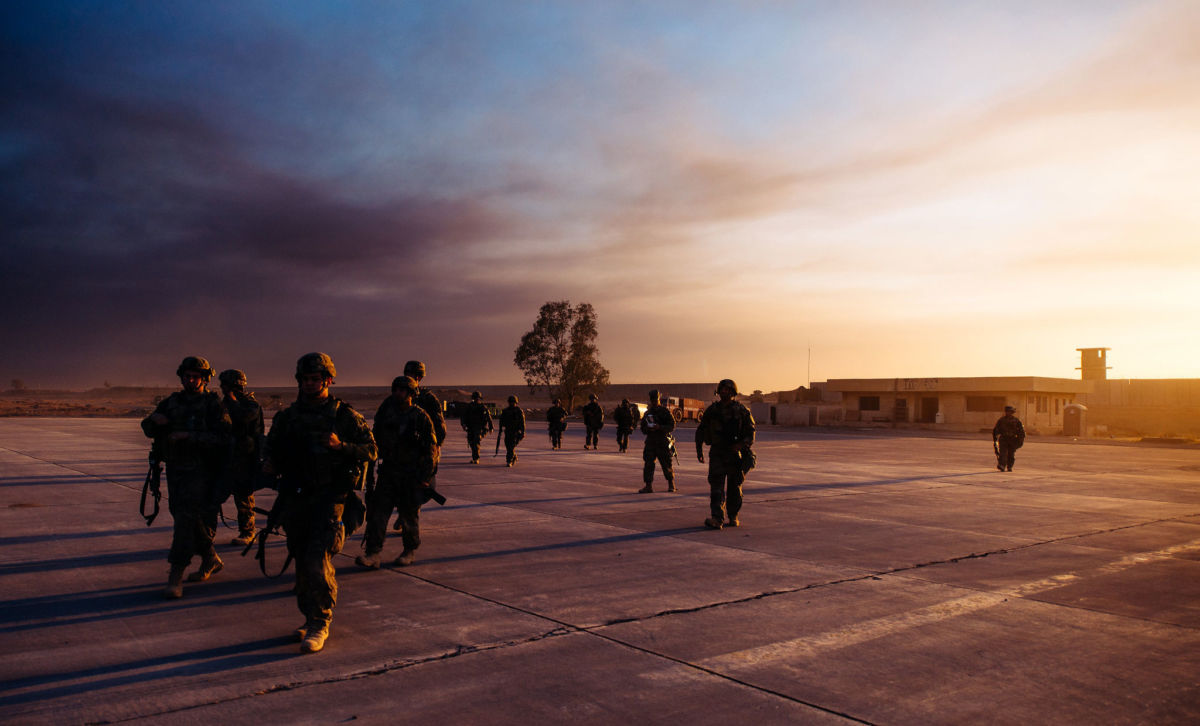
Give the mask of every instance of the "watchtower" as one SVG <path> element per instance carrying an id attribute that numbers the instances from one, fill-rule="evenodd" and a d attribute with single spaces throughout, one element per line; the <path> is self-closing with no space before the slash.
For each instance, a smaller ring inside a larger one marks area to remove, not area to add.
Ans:
<path id="1" fill-rule="evenodd" d="M 1081 353 L 1081 366 L 1076 369 L 1081 371 L 1081 380 L 1107 380 L 1107 370 L 1112 367 L 1106 365 L 1106 352 L 1111 348 L 1101 347 L 1099 348 L 1081 348 L 1075 349 Z"/>

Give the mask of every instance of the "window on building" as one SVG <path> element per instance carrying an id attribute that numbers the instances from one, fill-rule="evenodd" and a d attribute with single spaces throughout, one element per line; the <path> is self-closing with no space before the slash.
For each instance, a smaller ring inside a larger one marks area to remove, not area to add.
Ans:
<path id="1" fill-rule="evenodd" d="M 1006 401 L 1005 396 L 966 396 L 966 411 L 971 412 L 999 412 L 1003 411 Z"/>
<path id="2" fill-rule="evenodd" d="M 859 411 L 876 411 L 880 410 L 880 396 L 859 396 Z"/>
<path id="3" fill-rule="evenodd" d="M 1039 413 L 1044 413 L 1048 411 L 1049 407 L 1049 396 L 1037 396 L 1036 407 L 1036 411 Z"/>
<path id="4" fill-rule="evenodd" d="M 1054 409 L 1054 413 L 1056 416 L 1060 414 L 1061 399 L 1055 397 L 1054 402 L 1055 406 Z"/>

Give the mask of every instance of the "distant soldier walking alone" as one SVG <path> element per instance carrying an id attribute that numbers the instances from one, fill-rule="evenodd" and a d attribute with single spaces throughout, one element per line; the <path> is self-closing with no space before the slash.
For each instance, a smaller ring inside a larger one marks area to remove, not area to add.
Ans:
<path id="1" fill-rule="evenodd" d="M 562 406 L 559 398 L 554 398 L 552 405 L 547 411 L 546 415 L 548 423 L 548 431 L 552 449 L 561 449 L 562 440 L 562 436 L 567 426 L 566 422 L 567 412 Z"/>
<path id="2" fill-rule="evenodd" d="M 205 581 L 224 567 L 213 546 L 220 503 L 220 480 L 227 467 L 231 422 L 217 394 L 205 389 L 214 372 L 206 359 L 196 356 L 187 356 L 176 369 L 183 388 L 159 403 L 153 413 L 140 423 L 145 435 L 154 440 L 154 456 L 166 462 L 168 482 L 168 505 L 174 521 L 172 541 L 168 557 L 170 569 L 164 596 L 168 598 L 182 598 L 183 573 L 195 555 L 202 557 L 200 567 L 187 578 L 189 582 Z"/>
<path id="3" fill-rule="evenodd" d="M 675 420 L 670 411 L 660 404 L 660 395 L 658 389 L 653 389 L 648 392 L 649 404 L 646 413 L 641 420 L 640 429 L 645 436 L 643 455 L 644 466 L 643 471 L 644 486 L 638 493 L 653 493 L 652 484 L 656 461 L 658 461 L 668 485 L 668 492 L 676 492 L 672 460 L 675 453 L 673 431 L 675 427 Z"/>
<path id="4" fill-rule="evenodd" d="M 704 463 L 704 444 L 710 445 L 708 481 L 710 488 L 710 517 L 703 522 L 709 529 L 722 530 L 727 513 L 729 526 L 736 527 L 740 525 L 739 514 L 742 504 L 742 484 L 746 474 L 754 464 L 754 456 L 751 448 L 755 438 L 755 422 L 749 410 L 733 398 L 737 392 L 736 384 L 729 378 L 719 382 L 716 392 L 720 399 L 707 408 L 696 431 L 695 438 L 698 462 Z"/>
<path id="5" fill-rule="evenodd" d="M 585 436 L 585 449 L 591 448 L 594 450 L 598 448 L 599 433 L 603 426 L 604 411 L 598 402 L 596 394 L 589 394 L 589 403 L 582 408 L 582 415 L 586 431 Z"/>
<path id="6" fill-rule="evenodd" d="M 630 404 L 627 399 L 622 399 L 621 403 L 613 411 L 613 417 L 616 427 L 616 437 L 619 452 L 624 453 L 628 448 L 629 437 L 638 421 L 638 416 L 636 411 Z"/>
<path id="7" fill-rule="evenodd" d="M 460 419 L 461 425 L 466 434 L 471 453 L 471 464 L 478 464 L 480 459 L 480 447 L 482 438 L 493 432 L 493 423 L 491 415 L 487 407 L 482 402 L 482 394 L 478 391 L 474 391 L 471 395 L 471 400 Z"/>
<path id="8" fill-rule="evenodd" d="M 514 467 L 518 457 L 516 450 L 525 433 L 525 418 L 523 410 L 517 406 L 518 398 L 513 395 L 508 397 L 508 406 L 501 412 L 499 427 L 506 451 L 506 466 Z"/>
<path id="9" fill-rule="evenodd" d="M 1012 471 L 1015 460 L 1015 451 L 1023 445 L 1025 433 L 1022 423 L 1015 415 L 1015 407 L 1007 404 L 1004 408 L 1005 415 L 998 419 L 993 429 L 993 438 L 994 448 L 997 458 L 997 469 L 1001 471 Z"/>

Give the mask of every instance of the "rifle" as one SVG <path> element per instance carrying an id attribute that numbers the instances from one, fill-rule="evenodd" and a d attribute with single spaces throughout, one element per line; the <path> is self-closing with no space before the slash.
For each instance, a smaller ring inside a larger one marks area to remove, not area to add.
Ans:
<path id="1" fill-rule="evenodd" d="M 497 432 L 497 440 L 494 455 L 494 459 L 498 454 L 499 450 L 504 429 L 502 425 Z"/>
<path id="2" fill-rule="evenodd" d="M 266 516 L 266 523 L 261 529 L 257 530 L 251 540 L 244 548 L 241 556 L 245 556 L 257 542 L 258 548 L 255 559 L 259 561 L 260 568 L 264 575 L 270 578 L 280 577 L 286 570 L 293 558 L 289 552 L 279 573 L 272 575 L 268 574 L 266 567 L 266 544 L 269 534 L 273 532 L 278 533 L 287 507 L 288 491 L 282 486 L 278 486 L 276 500 L 269 511 L 255 506 L 254 511 Z"/>
<path id="3" fill-rule="evenodd" d="M 680 463 L 679 462 L 675 439 L 673 435 L 669 434 L 667 436 L 667 441 L 669 450 L 676 464 Z"/>
<path id="4" fill-rule="evenodd" d="M 997 461 L 997 467 L 1002 466 L 1002 462 L 1000 460 L 1000 453 L 998 449 L 998 444 L 995 436 L 993 439 L 993 445 L 994 451 Z"/>
<path id="5" fill-rule="evenodd" d="M 155 439 L 149 455 L 149 468 L 140 497 L 140 513 L 146 519 L 146 523 L 149 527 L 160 512 L 162 463 L 159 451 L 159 440 Z M 146 511 L 146 502 L 148 493 L 153 495 L 153 511 L 147 516 Z"/>

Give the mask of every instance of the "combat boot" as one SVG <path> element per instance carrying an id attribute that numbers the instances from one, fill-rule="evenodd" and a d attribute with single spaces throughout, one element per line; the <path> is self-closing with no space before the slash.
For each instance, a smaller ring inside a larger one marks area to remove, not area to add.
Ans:
<path id="1" fill-rule="evenodd" d="M 300 645 L 300 651 L 303 653 L 314 653 L 322 650 L 329 634 L 328 629 L 328 625 L 324 624 L 312 625 L 308 627 Z"/>
<path id="2" fill-rule="evenodd" d="M 164 597 L 168 599 L 178 599 L 182 597 L 182 585 L 185 567 L 184 566 L 172 565 L 169 572 L 168 582 L 163 591 Z"/>
<path id="3" fill-rule="evenodd" d="M 373 553 L 365 553 L 367 554 L 356 556 L 355 563 L 361 567 L 372 569 L 377 569 L 380 567 L 381 559 L 381 555 L 378 551 Z"/>
<path id="4" fill-rule="evenodd" d="M 407 548 L 402 551 L 402 552 L 392 563 L 398 566 L 407 566 L 412 565 L 415 559 L 415 551 Z"/>
<path id="5" fill-rule="evenodd" d="M 653 489 L 651 484 L 647 483 L 642 489 L 638 490 L 638 493 L 653 493 Z"/>
<path id="6" fill-rule="evenodd" d="M 296 642 L 300 642 L 304 640 L 310 627 L 308 620 L 303 625 L 293 631 L 293 637 Z"/>
<path id="7" fill-rule="evenodd" d="M 233 538 L 230 543 L 231 545 L 242 546 L 248 546 L 254 539 L 256 533 L 252 530 L 250 531 L 243 531 L 239 533 L 239 535 Z"/>
<path id="8" fill-rule="evenodd" d="M 187 576 L 188 582 L 203 582 L 219 572 L 223 569 L 223 562 L 218 556 L 214 554 L 211 559 L 206 559 L 201 562 L 200 568 L 196 571 Z"/>
<path id="9" fill-rule="evenodd" d="M 669 481 L 668 482 L 668 493 L 677 492 L 677 489 L 673 481 L 673 480 Z"/>
<path id="10" fill-rule="evenodd" d="M 717 530 L 721 530 L 723 527 L 722 520 L 720 519 L 710 517 L 705 519 L 704 526 L 709 529 Z"/>
<path id="11" fill-rule="evenodd" d="M 727 526 L 732 527 L 740 527 L 740 521 L 737 516 L 731 516 L 728 521 Z"/>

